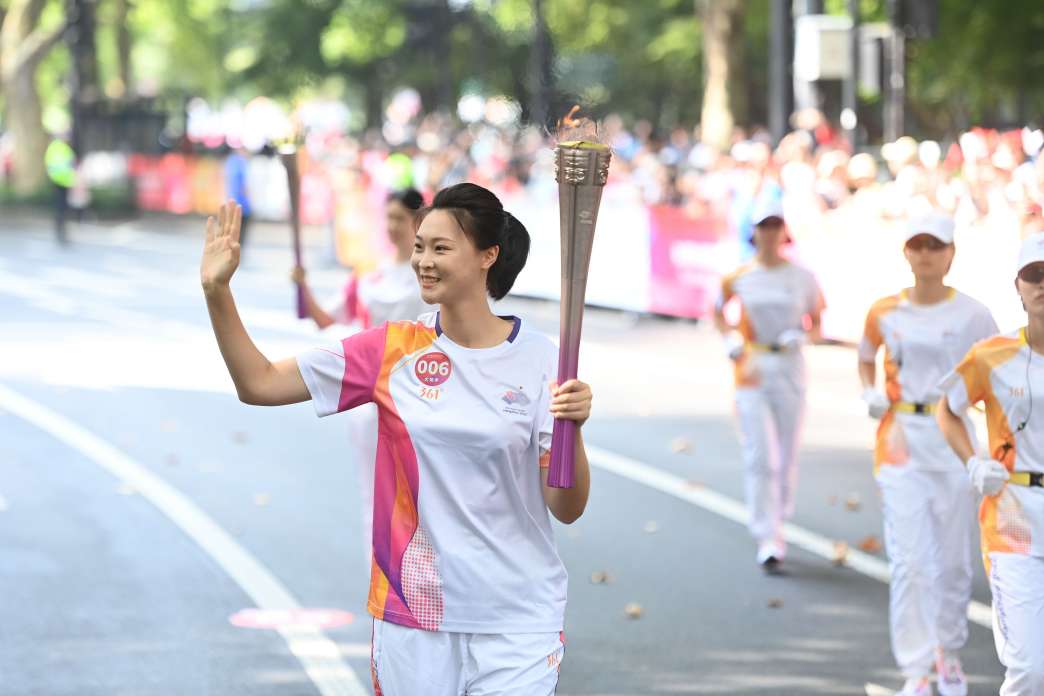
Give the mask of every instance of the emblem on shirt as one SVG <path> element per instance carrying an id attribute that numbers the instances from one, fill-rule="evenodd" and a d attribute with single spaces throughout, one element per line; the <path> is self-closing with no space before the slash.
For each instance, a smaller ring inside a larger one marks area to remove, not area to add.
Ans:
<path id="1" fill-rule="evenodd" d="M 415 373 L 419 381 L 425 386 L 437 386 L 447 382 L 452 372 L 451 362 L 446 354 L 439 352 L 430 352 L 417 359 L 415 365 Z"/>
<path id="2" fill-rule="evenodd" d="M 517 390 L 513 389 L 506 390 L 501 396 L 501 399 L 508 405 L 502 410 L 506 413 L 510 413 L 518 415 L 528 415 L 528 411 L 525 407 L 531 403 L 530 399 L 523 391 L 523 387 L 519 386 Z"/>

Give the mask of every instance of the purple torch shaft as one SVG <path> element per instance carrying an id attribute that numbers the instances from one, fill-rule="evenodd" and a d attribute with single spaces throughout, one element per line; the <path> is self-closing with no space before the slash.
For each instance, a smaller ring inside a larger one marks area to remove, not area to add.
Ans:
<path id="1" fill-rule="evenodd" d="M 301 266 L 300 201 L 300 174 L 298 165 L 296 148 L 292 146 L 280 147 L 280 156 L 288 175 L 289 198 L 290 208 L 290 219 L 292 234 L 292 244 L 295 266 Z M 309 315 L 303 288 L 298 285 L 296 292 L 297 318 L 305 318 Z"/>
<path id="2" fill-rule="evenodd" d="M 556 176 L 559 194 L 562 262 L 561 267 L 561 301 L 558 382 L 562 384 L 577 377 L 580 342 L 588 273 L 598 212 L 611 158 L 609 147 L 597 143 L 570 142 L 559 144 L 555 151 Z M 558 488 L 571 488 L 575 481 L 575 449 L 576 423 L 568 420 L 555 420 L 547 485 Z"/>

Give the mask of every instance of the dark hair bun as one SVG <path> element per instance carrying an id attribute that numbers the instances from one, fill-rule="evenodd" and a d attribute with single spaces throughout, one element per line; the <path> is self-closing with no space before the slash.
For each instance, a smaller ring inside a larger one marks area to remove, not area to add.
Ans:
<path id="1" fill-rule="evenodd" d="M 424 199 L 421 193 L 413 188 L 408 188 L 391 192 L 388 197 L 388 202 L 397 201 L 406 208 L 412 211 L 419 211 L 424 205 Z"/>

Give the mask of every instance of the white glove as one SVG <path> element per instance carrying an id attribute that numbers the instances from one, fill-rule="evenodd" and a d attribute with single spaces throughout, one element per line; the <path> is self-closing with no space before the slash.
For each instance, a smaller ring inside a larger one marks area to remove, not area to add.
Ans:
<path id="1" fill-rule="evenodd" d="M 786 350 L 796 350 L 807 343 L 807 336 L 804 330 L 797 329 L 791 329 L 782 332 L 778 338 L 778 343 Z"/>
<path id="2" fill-rule="evenodd" d="M 724 339 L 727 354 L 730 360 L 735 361 L 739 359 L 743 354 L 745 350 L 745 342 L 742 336 L 737 332 L 733 331 L 725 335 Z"/>
<path id="3" fill-rule="evenodd" d="M 872 387 L 866 387 L 862 394 L 862 399 L 867 405 L 869 416 L 874 419 L 880 419 L 890 410 L 891 406 L 889 399 L 882 393 L 878 390 Z"/>
<path id="4" fill-rule="evenodd" d="M 1009 472 L 1003 464 L 989 457 L 975 456 L 968 459 L 966 465 L 971 482 L 981 495 L 990 496 L 998 494 L 1009 479 Z"/>

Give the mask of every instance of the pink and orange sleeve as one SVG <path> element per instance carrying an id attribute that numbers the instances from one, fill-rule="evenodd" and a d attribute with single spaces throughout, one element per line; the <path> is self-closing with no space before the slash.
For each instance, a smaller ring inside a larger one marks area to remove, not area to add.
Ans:
<path id="1" fill-rule="evenodd" d="M 374 401 L 374 391 L 382 364 L 387 334 L 387 325 L 355 334 L 330 345 L 313 349 L 297 356 L 298 365 L 313 402 L 317 414 L 321 417 L 344 411 Z"/>

